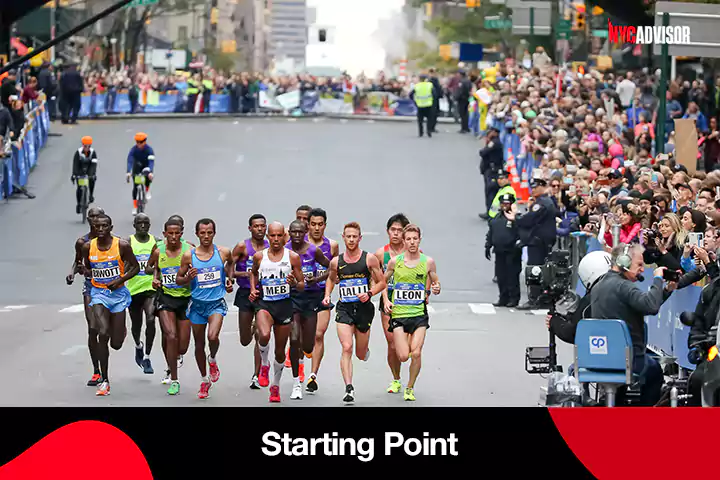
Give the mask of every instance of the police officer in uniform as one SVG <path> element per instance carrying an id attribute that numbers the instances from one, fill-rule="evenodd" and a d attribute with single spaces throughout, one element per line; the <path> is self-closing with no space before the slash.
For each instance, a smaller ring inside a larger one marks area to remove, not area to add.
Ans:
<path id="1" fill-rule="evenodd" d="M 486 220 L 490 218 L 489 209 L 499 189 L 497 181 L 498 171 L 502 169 L 504 161 L 502 145 L 499 140 L 499 130 L 495 128 L 490 128 L 487 135 L 487 146 L 479 152 L 481 159 L 479 169 L 485 180 L 485 204 L 488 212 L 479 214 L 479 217 Z"/>
<path id="2" fill-rule="evenodd" d="M 547 182 L 542 178 L 534 178 L 531 185 L 532 191 L 532 202 L 527 213 L 518 216 L 516 221 L 519 229 L 520 239 L 523 245 L 527 247 L 528 258 L 527 265 L 532 266 L 544 265 L 547 258 L 556 240 L 556 222 L 557 208 L 547 192 Z M 520 306 L 519 310 L 528 310 L 541 307 L 538 296 L 542 293 L 540 286 L 528 286 L 528 302 Z"/>
<path id="3" fill-rule="evenodd" d="M 522 252 L 519 241 L 518 227 L 516 223 L 516 213 L 515 196 L 510 193 L 503 193 L 499 199 L 499 213 L 489 221 L 489 228 L 486 239 L 485 252 L 486 259 L 491 260 L 491 249 L 494 249 L 495 257 L 495 273 L 499 290 L 499 301 L 492 304 L 496 307 L 517 307 L 520 300 L 520 283 L 519 279 L 522 267 Z"/>
<path id="4" fill-rule="evenodd" d="M 420 75 L 420 82 L 415 85 L 414 90 L 411 95 L 417 107 L 417 117 L 419 132 L 419 137 L 423 137 L 424 131 L 424 119 L 427 119 L 428 127 L 427 134 L 430 139 L 432 137 L 433 121 L 433 111 L 434 97 L 433 93 L 434 87 L 432 83 L 428 81 L 428 75 Z"/>
<path id="5" fill-rule="evenodd" d="M 196 100 L 200 92 L 200 85 L 198 81 L 197 76 L 193 76 L 195 77 L 188 78 L 187 82 L 188 86 L 186 91 L 187 99 L 187 112 L 192 113 L 194 112 Z"/>
<path id="6" fill-rule="evenodd" d="M 517 197 L 517 193 L 510 183 L 508 171 L 501 169 L 497 171 L 496 181 L 499 189 L 493 200 L 490 208 L 488 212 L 489 218 L 492 219 L 496 217 L 500 211 L 502 197 L 506 194 L 510 194 L 515 200 Z"/>

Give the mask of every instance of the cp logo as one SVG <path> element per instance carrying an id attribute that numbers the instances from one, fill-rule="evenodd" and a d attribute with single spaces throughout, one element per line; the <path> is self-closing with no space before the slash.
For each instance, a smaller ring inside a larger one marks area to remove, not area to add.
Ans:
<path id="1" fill-rule="evenodd" d="M 596 348 L 601 348 L 605 346 L 606 342 L 604 338 L 600 337 L 594 337 L 591 341 L 591 345 Z"/>
<path id="2" fill-rule="evenodd" d="M 603 336 L 591 336 L 589 338 L 590 350 L 590 354 L 597 354 L 606 355 L 608 354 L 607 341 L 607 337 Z"/>

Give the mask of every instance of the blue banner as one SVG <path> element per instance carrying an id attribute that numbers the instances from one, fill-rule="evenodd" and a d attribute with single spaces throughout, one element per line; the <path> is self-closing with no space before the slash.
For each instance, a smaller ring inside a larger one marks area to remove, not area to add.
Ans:
<path id="1" fill-rule="evenodd" d="M 402 99 L 398 99 L 395 105 L 394 116 L 417 116 L 417 109 L 416 105 L 413 100 L 404 98 L 400 98 Z"/>

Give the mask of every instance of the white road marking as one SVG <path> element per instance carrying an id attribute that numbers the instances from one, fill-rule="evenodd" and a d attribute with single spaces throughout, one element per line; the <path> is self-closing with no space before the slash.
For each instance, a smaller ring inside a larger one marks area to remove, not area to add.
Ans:
<path id="1" fill-rule="evenodd" d="M 218 198 L 218 201 L 221 202 L 225 201 L 227 194 L 224 192 L 220 194 Z"/>
<path id="2" fill-rule="evenodd" d="M 233 125 L 238 125 L 239 123 L 239 121 L 235 121 L 234 120 Z"/>
<path id="3" fill-rule="evenodd" d="M 77 304 L 79 305 L 75 305 L 68 307 L 59 310 L 59 313 L 76 313 L 83 312 L 84 310 L 84 304 Z"/>
<path id="4" fill-rule="evenodd" d="M 531 310 L 531 311 L 533 315 L 542 316 L 547 316 L 549 310 L 545 309 L 547 310 Z"/>
<path id="5" fill-rule="evenodd" d="M 317 123 L 321 121 L 321 119 L 319 118 L 314 118 L 313 121 L 315 123 Z"/>
<path id="6" fill-rule="evenodd" d="M 6 306 L 3 308 L 10 310 L 20 310 L 25 309 L 30 307 L 27 305 L 9 305 L 11 306 Z"/>
<path id="7" fill-rule="evenodd" d="M 295 122 L 298 120 L 294 118 L 290 118 L 289 117 L 288 122 Z"/>
<path id="8" fill-rule="evenodd" d="M 349 121 L 346 119 L 341 119 L 340 122 L 341 123 L 345 124 L 346 123 Z"/>
<path id="9" fill-rule="evenodd" d="M 73 355 L 80 351 L 84 349 L 88 349 L 87 344 L 82 344 L 84 345 L 75 345 L 73 346 L 68 348 L 62 352 L 61 351 L 61 356 L 68 356 Z"/>
<path id="10" fill-rule="evenodd" d="M 246 132 L 249 132 L 253 130 L 253 127 L 252 126 L 248 126 L 247 128 L 246 126 Z"/>
<path id="11" fill-rule="evenodd" d="M 12 310 L 6 309 L 0 309 L 0 313 L 9 312 Z"/>
<path id="12" fill-rule="evenodd" d="M 239 164 L 243 163 L 244 159 L 244 155 L 238 155 L 238 157 L 236 159 L 236 163 Z"/>
<path id="13" fill-rule="evenodd" d="M 367 123 L 375 123 L 375 120 L 367 120 Z"/>
<path id="14" fill-rule="evenodd" d="M 473 313 L 483 315 L 492 314 L 496 313 L 495 307 L 491 304 L 474 304 L 470 303 L 469 307 Z"/>

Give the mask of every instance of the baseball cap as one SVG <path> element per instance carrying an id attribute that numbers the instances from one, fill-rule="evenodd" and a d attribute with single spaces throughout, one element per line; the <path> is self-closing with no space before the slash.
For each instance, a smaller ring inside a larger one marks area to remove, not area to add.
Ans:
<path id="1" fill-rule="evenodd" d="M 680 183 L 673 186 L 677 189 L 683 188 L 692 191 L 692 189 L 688 184 L 684 183 Z"/>
<path id="2" fill-rule="evenodd" d="M 611 179 L 617 179 L 622 178 L 623 175 L 622 174 L 619 170 L 615 169 L 612 169 L 607 175 L 608 178 Z"/>

